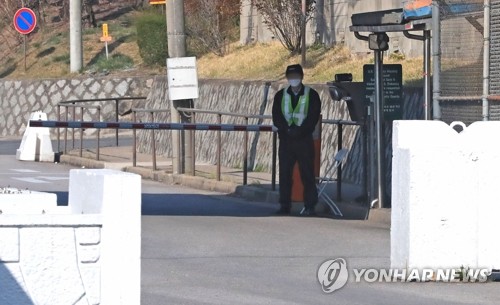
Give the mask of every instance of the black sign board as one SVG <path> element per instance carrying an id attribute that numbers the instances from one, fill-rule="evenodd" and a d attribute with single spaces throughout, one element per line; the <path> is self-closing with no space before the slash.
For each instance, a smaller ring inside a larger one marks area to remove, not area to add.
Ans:
<path id="1" fill-rule="evenodd" d="M 385 120 L 400 120 L 403 116 L 403 88 L 402 65 L 398 64 L 388 64 L 383 66 L 384 92 L 384 116 Z M 365 101 L 370 104 L 370 100 L 374 94 L 375 86 L 374 69 L 374 65 L 364 65 L 364 71 L 363 78 L 365 85 Z"/>

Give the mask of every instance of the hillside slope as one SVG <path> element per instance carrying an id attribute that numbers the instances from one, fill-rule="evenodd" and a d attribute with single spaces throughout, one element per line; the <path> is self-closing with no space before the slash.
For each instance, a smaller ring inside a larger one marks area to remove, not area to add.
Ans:
<path id="1" fill-rule="evenodd" d="M 141 12 L 118 2 L 101 5 L 95 8 L 98 28 L 85 28 L 83 32 L 84 67 L 81 73 L 72 76 L 69 72 L 69 26 L 67 22 L 59 21 L 45 24 L 34 33 L 29 35 L 25 71 L 22 43 L 11 49 L 7 44 L 0 44 L 0 78 L 21 79 L 70 77 L 81 75 L 137 75 L 166 73 L 163 67 L 146 67 L 140 57 L 134 21 Z M 223 58 L 212 54 L 197 54 L 200 78 L 244 79 L 259 80 L 278 80 L 283 78 L 283 72 L 288 64 L 300 62 L 300 56 L 292 56 L 278 43 L 243 46 L 236 42 L 230 45 L 230 53 Z M 362 66 L 373 61 L 368 52 L 363 56 L 351 54 L 349 50 L 343 47 L 328 48 L 313 46 L 308 49 L 308 63 L 305 70 L 307 83 L 322 83 L 332 80 L 335 73 L 352 72 L 356 81 L 362 81 Z M 405 81 L 410 82 L 421 79 L 422 71 L 422 58 L 403 60 L 389 55 L 386 62 L 403 64 Z M 106 61 L 104 45 L 100 40 L 102 23 L 109 23 L 109 32 L 113 39 L 109 46 L 111 59 Z M 45 10 L 51 20 L 50 14 L 54 15 L 58 12 L 54 8 Z"/>

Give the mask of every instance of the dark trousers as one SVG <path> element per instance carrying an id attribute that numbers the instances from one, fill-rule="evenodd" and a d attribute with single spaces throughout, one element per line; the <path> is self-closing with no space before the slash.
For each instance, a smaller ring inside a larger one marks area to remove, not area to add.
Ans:
<path id="1" fill-rule="evenodd" d="M 298 162 L 301 178 L 304 188 L 304 203 L 307 208 L 314 208 L 318 201 L 318 195 L 314 170 L 314 147 L 312 135 L 297 139 L 291 139 L 287 137 L 280 137 L 279 150 L 279 161 L 280 202 L 281 206 L 285 208 L 291 207 L 291 201 L 293 169 L 296 162 Z"/>

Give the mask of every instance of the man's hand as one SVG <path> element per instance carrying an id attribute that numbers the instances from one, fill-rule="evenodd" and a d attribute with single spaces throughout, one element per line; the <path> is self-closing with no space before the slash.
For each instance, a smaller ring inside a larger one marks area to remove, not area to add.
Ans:
<path id="1" fill-rule="evenodd" d="M 300 129 L 295 126 L 293 126 L 288 129 L 288 137 L 292 139 L 296 139 L 301 137 Z"/>

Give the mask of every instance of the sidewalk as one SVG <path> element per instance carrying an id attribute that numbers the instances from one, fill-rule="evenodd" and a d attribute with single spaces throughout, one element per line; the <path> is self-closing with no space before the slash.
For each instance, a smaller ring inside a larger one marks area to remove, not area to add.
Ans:
<path id="1" fill-rule="evenodd" d="M 192 188 L 231 194 L 252 201 L 266 202 L 277 204 L 279 199 L 279 182 L 277 181 L 276 191 L 272 191 L 271 174 L 262 172 L 248 172 L 248 184 L 243 186 L 243 169 L 221 167 L 221 181 L 216 181 L 216 166 L 205 163 L 196 163 L 196 175 L 192 176 L 185 174 L 172 174 L 172 159 L 157 155 L 157 170 L 153 171 L 152 156 L 148 154 L 137 153 L 137 167 L 132 167 L 132 146 L 120 146 L 118 147 L 101 147 L 99 161 L 96 160 L 95 149 L 84 149 L 80 158 L 78 150 L 73 150 L 61 156 L 60 161 L 74 166 L 99 169 L 103 168 L 124 171 L 141 175 L 144 179 L 148 179 L 168 184 L 175 184 Z M 362 192 L 359 186 L 346 184 L 342 185 L 342 202 L 336 202 L 344 215 L 343 219 L 365 219 L 368 212 L 363 202 L 357 201 Z M 371 209 L 368 219 L 375 222 L 390 223 L 390 209 Z M 328 193 L 333 199 L 336 191 L 336 183 L 331 183 L 327 188 Z M 297 213 L 302 208 L 302 203 L 294 203 L 292 212 Z M 319 213 L 326 216 L 328 211 L 321 203 L 318 209 Z"/>

